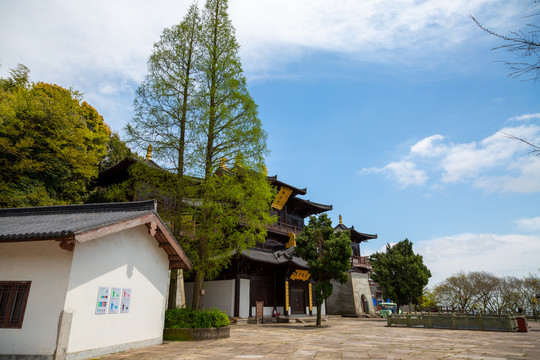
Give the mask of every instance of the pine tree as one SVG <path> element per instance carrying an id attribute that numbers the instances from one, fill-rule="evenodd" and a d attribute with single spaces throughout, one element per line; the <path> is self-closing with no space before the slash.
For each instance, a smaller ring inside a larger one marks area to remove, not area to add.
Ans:
<path id="1" fill-rule="evenodd" d="M 392 299 L 398 306 L 398 311 L 400 306 L 408 304 L 417 304 L 421 299 L 424 287 L 428 284 L 431 273 L 427 267 L 423 264 L 423 256 L 413 253 L 412 242 L 406 239 L 394 245 L 387 244 L 385 253 L 378 252 L 370 256 L 370 261 L 373 269 L 373 273 L 371 277 L 380 287 L 383 293 L 383 296 Z"/>

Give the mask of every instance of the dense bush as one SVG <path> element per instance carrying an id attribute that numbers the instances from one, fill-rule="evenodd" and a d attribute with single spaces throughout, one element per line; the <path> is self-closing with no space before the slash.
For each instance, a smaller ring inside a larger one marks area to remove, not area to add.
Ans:
<path id="1" fill-rule="evenodd" d="M 226 314 L 215 308 L 206 310 L 195 311 L 187 308 L 179 308 L 175 309 L 170 309 L 165 312 L 165 328 L 201 328 L 224 327 L 230 324 L 229 318 Z"/>

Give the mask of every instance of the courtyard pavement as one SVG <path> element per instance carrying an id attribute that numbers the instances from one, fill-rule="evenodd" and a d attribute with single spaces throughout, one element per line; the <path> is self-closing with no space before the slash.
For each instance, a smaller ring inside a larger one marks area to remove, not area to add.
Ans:
<path id="1" fill-rule="evenodd" d="M 529 322 L 530 328 L 528 333 L 433 329 L 396 327 L 387 327 L 386 322 L 378 319 L 332 318 L 320 328 L 314 327 L 312 323 L 276 324 L 247 324 L 231 325 L 231 337 L 226 339 L 191 342 L 171 342 L 118 353 L 99 358 L 105 360 L 138 359 L 376 359 L 458 359 L 491 360 L 514 359 L 540 359 L 540 323 Z"/>

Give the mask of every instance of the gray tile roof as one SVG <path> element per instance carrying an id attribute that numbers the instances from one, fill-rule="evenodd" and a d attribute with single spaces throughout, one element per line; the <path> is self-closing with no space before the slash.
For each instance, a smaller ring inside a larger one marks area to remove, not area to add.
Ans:
<path id="1" fill-rule="evenodd" d="M 170 269 L 192 269 L 193 265 L 179 245 L 174 237 L 156 212 L 157 204 L 155 200 L 134 202 L 74 205 L 25 208 L 0 209 L 0 243 L 45 240 L 58 240 L 61 248 L 70 252 L 76 242 L 84 242 L 133 227 L 145 224 L 148 228 L 149 234 L 153 236 L 168 256 Z"/>
<path id="2" fill-rule="evenodd" d="M 69 237 L 84 232 L 128 220 L 134 219 L 147 214 L 156 214 L 156 204 L 154 200 L 137 202 L 93 204 L 25 208 L 0 209 L 0 242 L 32 240 L 57 239 Z"/>
<path id="3" fill-rule="evenodd" d="M 308 268 L 306 261 L 299 257 L 294 254 L 294 248 L 290 248 L 286 250 L 271 251 L 260 249 L 254 248 L 250 248 L 252 249 L 243 250 L 242 255 L 254 261 L 262 262 L 271 264 L 278 265 L 286 263 L 292 263 L 300 267 L 304 268 Z"/>

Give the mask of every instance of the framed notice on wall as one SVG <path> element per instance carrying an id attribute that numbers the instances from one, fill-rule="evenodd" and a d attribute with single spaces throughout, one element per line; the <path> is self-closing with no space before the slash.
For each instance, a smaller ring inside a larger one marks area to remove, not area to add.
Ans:
<path id="1" fill-rule="evenodd" d="M 111 290 L 108 311 L 109 314 L 118 314 L 119 310 L 121 291 L 122 293 L 121 288 L 117 288 L 113 287 Z"/>
<path id="2" fill-rule="evenodd" d="M 120 312 L 123 313 L 129 313 L 130 308 L 131 294 L 131 288 L 124 288 L 122 291 L 122 296 Z"/>
<path id="3" fill-rule="evenodd" d="M 99 287 L 98 291 L 98 295 L 97 297 L 95 314 L 98 315 L 106 314 L 107 312 L 107 307 L 109 299 L 109 288 L 107 287 Z"/>

